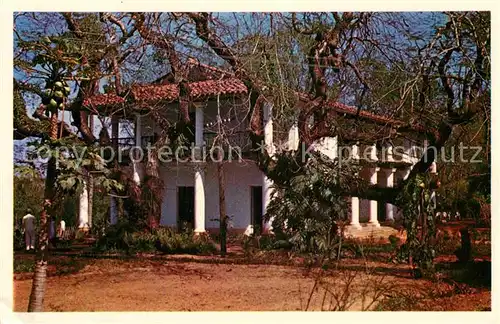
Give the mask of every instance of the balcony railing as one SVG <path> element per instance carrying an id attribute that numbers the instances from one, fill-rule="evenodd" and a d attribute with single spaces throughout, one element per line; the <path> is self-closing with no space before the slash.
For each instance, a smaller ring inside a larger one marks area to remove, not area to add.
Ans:
<path id="1" fill-rule="evenodd" d="M 121 149 L 126 150 L 136 146 L 136 141 L 135 137 L 124 137 L 116 139 L 118 143 L 118 148 Z M 154 141 L 154 136 L 142 136 L 141 139 L 141 147 L 145 149 L 148 145 L 148 143 L 153 143 Z M 114 139 L 112 139 L 113 143 Z"/>
<path id="2" fill-rule="evenodd" d="M 248 152 L 252 147 L 252 143 L 250 139 L 248 131 L 239 131 L 228 134 L 224 134 L 222 143 L 222 147 L 226 152 L 230 147 L 233 151 L 235 150 L 239 150 L 242 152 Z M 220 144 L 215 143 L 217 137 L 217 133 L 213 132 L 204 132 L 204 138 L 205 144 L 207 151 L 213 147 Z"/>
<path id="3" fill-rule="evenodd" d="M 234 149 L 239 149 L 243 152 L 247 152 L 252 148 L 252 144 L 249 136 L 249 132 L 245 131 L 239 131 L 228 134 L 224 134 L 223 142 L 222 146 L 225 150 L 230 147 Z M 136 141 L 135 137 L 123 137 L 117 139 L 119 149 L 129 149 L 136 146 Z M 204 137 L 205 147 L 209 150 L 215 145 L 219 145 L 215 142 L 217 137 L 217 133 L 213 132 L 205 132 Z M 141 141 L 141 147 L 145 149 L 148 145 L 148 143 L 154 143 L 154 136 L 142 136 Z M 192 146 L 189 144 L 185 146 Z M 111 141 L 114 142 L 114 139 Z"/>

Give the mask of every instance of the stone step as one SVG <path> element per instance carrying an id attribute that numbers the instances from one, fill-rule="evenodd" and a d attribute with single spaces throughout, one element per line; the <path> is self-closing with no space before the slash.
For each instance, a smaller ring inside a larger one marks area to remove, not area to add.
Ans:
<path id="1" fill-rule="evenodd" d="M 356 229 L 349 226 L 344 233 L 346 237 L 351 238 L 364 238 L 362 239 L 371 238 L 382 238 L 386 239 L 390 236 L 393 235 L 397 236 L 401 236 L 401 232 L 392 227 L 388 226 L 384 226 L 376 227 L 365 224 L 361 224 L 361 229 Z"/>

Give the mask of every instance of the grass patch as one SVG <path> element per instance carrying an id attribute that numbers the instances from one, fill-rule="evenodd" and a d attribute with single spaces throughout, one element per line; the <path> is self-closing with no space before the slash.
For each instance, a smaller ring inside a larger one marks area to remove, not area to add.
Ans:
<path id="1" fill-rule="evenodd" d="M 421 307 L 419 307 L 418 299 L 417 299 L 412 296 L 396 296 L 394 297 L 390 297 L 382 301 L 375 307 L 374 311 L 422 311 Z"/>
<path id="2" fill-rule="evenodd" d="M 15 257 L 14 262 L 14 273 L 29 273 L 34 271 L 35 265 L 34 260 L 30 258 L 31 259 L 16 259 Z"/>
<path id="3" fill-rule="evenodd" d="M 84 268 L 85 264 L 86 263 L 81 260 L 77 260 L 77 259 L 73 257 L 68 257 L 70 258 L 57 258 L 53 259 L 51 263 L 55 266 L 55 275 L 64 275 L 76 273 L 80 271 L 80 270 Z"/>
<path id="4" fill-rule="evenodd" d="M 48 271 L 48 275 L 63 275 L 75 273 L 83 269 L 86 263 L 82 260 L 79 260 L 74 257 L 49 257 L 48 265 L 49 265 Z M 14 273 L 20 274 L 21 273 L 33 273 L 35 268 L 35 263 L 34 258 L 14 258 Z"/>

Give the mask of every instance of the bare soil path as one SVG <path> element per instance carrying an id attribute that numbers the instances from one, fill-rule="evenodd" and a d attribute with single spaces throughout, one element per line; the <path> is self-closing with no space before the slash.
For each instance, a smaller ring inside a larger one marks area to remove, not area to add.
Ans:
<path id="1" fill-rule="evenodd" d="M 121 260 L 100 259 L 88 261 L 84 267 L 74 274 L 49 277 L 45 302 L 45 311 L 299 311 L 304 310 L 314 283 L 314 274 L 304 272 L 303 267 L 291 266 L 236 264 L 221 264 L 170 259 L 166 260 L 149 260 L 145 259 Z M 348 274 L 356 273 L 355 290 L 377 280 L 399 291 L 405 291 L 412 296 L 421 296 L 432 290 L 440 291 L 441 296 L 431 302 L 422 301 L 423 310 L 480 310 L 490 306 L 490 290 L 482 289 L 455 294 L 452 287 L 443 283 L 438 285 L 429 281 L 411 279 L 403 268 L 394 265 L 393 271 L 386 271 L 367 276 L 362 274 L 363 265 L 353 262 L 351 269 L 327 279 L 333 284 L 329 287 L 344 288 Z M 29 276 L 19 276 L 14 282 L 15 311 L 26 311 L 31 285 Z M 324 290 L 320 289 L 312 295 L 309 310 L 320 310 L 326 299 L 326 307 L 332 301 L 329 294 L 325 299 Z M 348 310 L 361 310 L 364 306 L 357 300 L 353 300 Z M 372 263 L 369 267 L 387 269 L 392 265 Z"/>

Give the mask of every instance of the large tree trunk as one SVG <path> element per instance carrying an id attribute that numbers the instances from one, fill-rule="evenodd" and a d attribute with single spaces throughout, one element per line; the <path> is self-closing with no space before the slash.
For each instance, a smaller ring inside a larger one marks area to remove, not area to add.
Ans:
<path id="1" fill-rule="evenodd" d="M 154 147 L 148 155 L 146 170 L 147 180 L 143 185 L 148 187 L 144 189 L 146 189 L 149 195 L 145 199 L 149 205 L 148 205 L 146 210 L 147 214 L 147 220 L 148 226 L 151 230 L 155 229 L 159 226 L 161 218 L 161 210 L 163 191 L 163 183 L 160 178 L 159 169 L 159 163 L 157 151 Z"/>
<path id="2" fill-rule="evenodd" d="M 88 224 L 90 231 L 92 227 L 93 204 L 93 200 L 94 188 L 93 176 L 92 173 L 89 172 L 87 181 L 88 185 Z M 89 125 L 90 131 L 93 135 L 94 129 L 94 116 L 90 114 L 89 119 Z"/>
<path id="3" fill-rule="evenodd" d="M 93 212 L 92 214 L 93 204 L 93 198 L 94 188 L 93 177 L 92 173 L 89 172 L 88 177 L 88 226 L 90 231 L 92 227 L 92 218 Z"/>
<path id="4" fill-rule="evenodd" d="M 39 312 L 43 311 L 43 306 L 46 284 L 48 260 L 49 230 L 48 216 L 52 210 L 52 205 L 55 194 L 56 160 L 53 156 L 48 162 L 45 186 L 43 209 L 40 215 L 40 220 L 38 234 L 38 238 L 36 250 L 35 267 L 32 286 L 28 308 L 28 312 Z M 58 121 L 58 113 L 53 113 L 50 120 L 50 139 L 57 139 Z"/>
<path id="5" fill-rule="evenodd" d="M 115 115 L 114 114 L 111 118 L 111 140 L 113 149 L 115 153 L 114 166 L 115 171 L 119 171 L 119 162 L 117 157 L 119 148 L 118 142 L 119 132 L 119 118 Z M 111 197 L 112 200 L 115 200 L 115 203 L 117 207 L 117 218 L 119 219 L 123 219 L 124 213 L 124 208 L 122 199 L 118 199 L 114 197 Z"/>
<path id="6" fill-rule="evenodd" d="M 219 203 L 220 225 L 220 232 L 221 252 L 221 256 L 225 256 L 227 252 L 227 220 L 225 198 L 225 179 L 223 167 L 223 163 L 221 155 L 221 151 L 219 148 L 218 153 L 218 157 L 217 168 L 218 174 L 219 196 Z"/>

